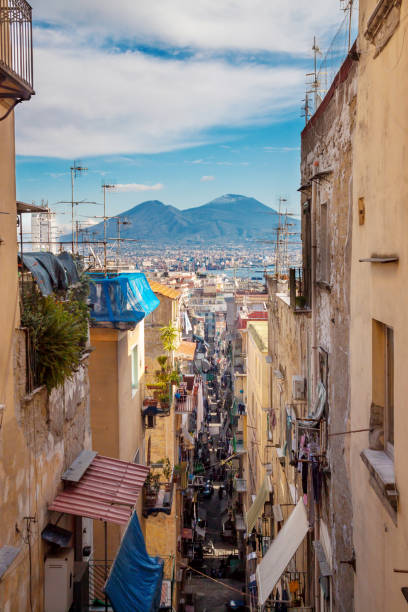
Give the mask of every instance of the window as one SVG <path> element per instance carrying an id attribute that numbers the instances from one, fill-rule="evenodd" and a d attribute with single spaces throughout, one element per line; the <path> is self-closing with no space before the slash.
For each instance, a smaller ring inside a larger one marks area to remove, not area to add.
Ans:
<path id="1" fill-rule="evenodd" d="M 132 390 L 133 396 L 138 389 L 139 381 L 139 375 L 138 352 L 138 344 L 131 350 L 131 363 L 132 385 Z"/>
<path id="2" fill-rule="evenodd" d="M 140 464 L 140 449 L 137 449 L 137 450 L 134 457 L 133 462 L 133 463 L 138 464 Z"/>
<path id="3" fill-rule="evenodd" d="M 392 328 L 380 322 L 373 320 L 372 333 L 372 398 L 373 404 L 379 407 L 383 413 L 384 439 L 384 449 L 389 455 L 393 457 L 394 443 L 394 336 Z"/>
<path id="4" fill-rule="evenodd" d="M 328 206 L 326 201 L 320 205 L 320 228 L 319 251 L 320 261 L 319 274 L 321 282 L 330 283 L 330 261 L 329 248 L 328 225 Z"/>

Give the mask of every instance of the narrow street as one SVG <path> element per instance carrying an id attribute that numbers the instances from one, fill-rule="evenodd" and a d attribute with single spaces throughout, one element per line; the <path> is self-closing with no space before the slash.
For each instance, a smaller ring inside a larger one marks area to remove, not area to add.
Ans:
<path id="1" fill-rule="evenodd" d="M 192 571 L 188 583 L 188 591 L 196 593 L 195 608 L 196 612 L 204 612 L 208 610 L 225 610 L 228 602 L 242 598 L 239 594 L 233 590 L 241 591 L 243 585 L 238 579 L 226 577 L 227 572 L 222 569 L 227 562 L 229 556 L 237 552 L 235 547 L 222 539 L 221 535 L 223 517 L 226 515 L 227 503 L 225 496 L 221 501 L 218 496 L 219 484 L 214 482 L 214 493 L 211 499 L 203 500 L 200 504 L 207 512 L 207 533 L 206 542 L 214 545 L 213 553 L 204 554 L 203 566 L 198 570 L 215 580 L 211 580 Z M 231 588 L 223 587 L 222 583 Z"/>
<path id="2" fill-rule="evenodd" d="M 227 472 L 224 465 L 230 446 L 229 440 L 225 434 L 226 428 L 222 428 L 230 417 L 225 405 L 226 389 L 222 390 L 218 385 L 209 393 L 205 418 L 206 422 L 203 426 L 204 439 L 207 440 L 197 458 L 206 457 L 207 467 L 204 476 L 205 484 L 197 498 L 197 515 L 205 518 L 205 535 L 203 546 L 199 545 L 192 563 L 195 571 L 190 572 L 185 588 L 186 593 L 191 593 L 194 601 L 195 612 L 230 610 L 236 609 L 235 604 L 242 604 L 245 599 L 245 583 L 235 539 L 235 534 L 230 524 L 231 510 L 231 491 L 227 483 Z M 211 424 L 219 422 L 221 435 L 212 435 Z"/>

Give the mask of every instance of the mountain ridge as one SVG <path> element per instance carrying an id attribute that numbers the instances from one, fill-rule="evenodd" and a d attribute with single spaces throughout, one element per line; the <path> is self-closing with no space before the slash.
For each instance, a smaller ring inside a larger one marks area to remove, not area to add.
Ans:
<path id="1" fill-rule="evenodd" d="M 225 194 L 205 204 L 181 210 L 170 204 L 166 204 L 158 200 L 148 200 L 136 205 L 107 221 L 107 234 L 112 238 L 117 235 L 117 218 L 125 220 L 129 223 L 121 226 L 120 234 L 122 238 L 130 238 L 145 242 L 159 241 L 164 244 L 178 242 L 214 243 L 240 241 L 272 240 L 277 236 L 274 230 L 278 225 L 279 217 L 277 211 L 254 198 L 236 194 Z M 97 240 L 103 237 L 103 222 L 92 227 L 92 231 Z M 300 220 L 291 218 L 294 231 L 300 231 Z"/>

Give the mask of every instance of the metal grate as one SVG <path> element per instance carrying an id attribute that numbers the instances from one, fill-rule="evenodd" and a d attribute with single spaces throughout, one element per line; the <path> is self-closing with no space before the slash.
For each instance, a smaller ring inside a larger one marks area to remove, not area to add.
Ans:
<path id="1" fill-rule="evenodd" d="M 25 0 L 0 0 L 0 72 L 5 73 L 6 77 L 19 85 L 18 95 L 28 98 L 33 94 L 33 59 L 32 36 L 32 8 Z M 2 97 L 16 97 L 17 91 L 14 87 L 10 87 L 10 93 L 1 93 Z"/>
<path id="2" fill-rule="evenodd" d="M 106 565 L 104 560 L 96 560 L 94 561 L 89 561 L 89 609 L 94 611 L 101 610 L 112 609 L 108 603 L 103 589 L 113 561 L 108 560 Z"/>

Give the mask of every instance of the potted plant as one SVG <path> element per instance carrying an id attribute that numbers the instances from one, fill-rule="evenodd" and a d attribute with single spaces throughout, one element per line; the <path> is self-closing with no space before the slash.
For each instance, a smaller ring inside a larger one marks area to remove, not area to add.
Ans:
<path id="1" fill-rule="evenodd" d="M 171 479 L 170 478 L 172 471 L 171 465 L 170 461 L 168 457 L 166 457 L 163 462 L 163 466 L 162 470 L 163 474 L 164 477 L 167 482 Z"/>

